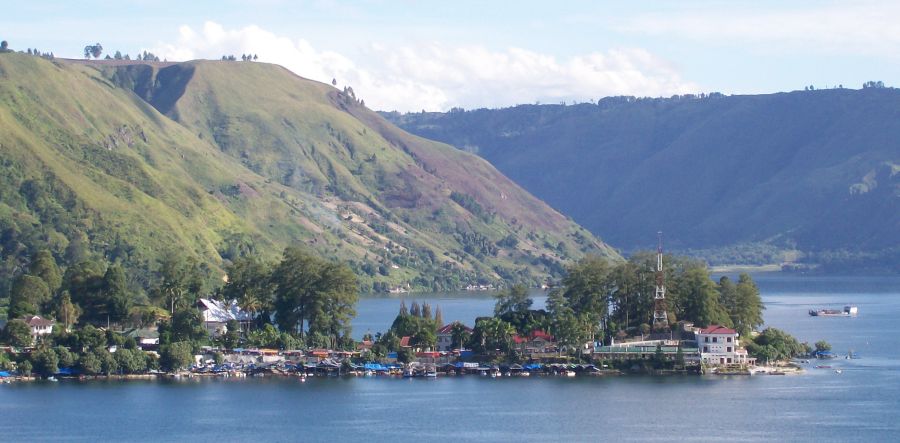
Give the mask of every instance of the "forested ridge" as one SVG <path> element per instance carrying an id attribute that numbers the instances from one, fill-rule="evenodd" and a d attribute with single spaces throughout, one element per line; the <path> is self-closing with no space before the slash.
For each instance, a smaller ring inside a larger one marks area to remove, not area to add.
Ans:
<path id="1" fill-rule="evenodd" d="M 700 257 L 717 264 L 756 264 L 789 262 L 821 266 L 826 271 L 900 272 L 900 90 L 886 87 L 880 82 L 868 82 L 862 90 L 841 88 L 758 95 L 692 95 L 663 98 L 609 97 L 595 103 L 526 105 L 500 109 L 452 110 L 446 113 L 383 113 L 387 118 L 411 132 L 477 153 L 531 192 L 620 249 L 631 251 L 650 247 L 658 230 L 665 231 L 667 248 Z"/>

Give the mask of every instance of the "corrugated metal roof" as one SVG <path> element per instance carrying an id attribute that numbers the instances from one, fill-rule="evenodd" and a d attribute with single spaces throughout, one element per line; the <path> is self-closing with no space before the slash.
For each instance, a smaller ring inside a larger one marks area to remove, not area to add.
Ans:
<path id="1" fill-rule="evenodd" d="M 222 302 L 215 300 L 202 298 L 198 300 L 202 310 L 204 311 L 205 321 L 218 322 L 226 322 L 230 320 L 245 321 L 251 321 L 253 318 L 251 314 L 240 309 L 235 299 L 230 302 Z"/>

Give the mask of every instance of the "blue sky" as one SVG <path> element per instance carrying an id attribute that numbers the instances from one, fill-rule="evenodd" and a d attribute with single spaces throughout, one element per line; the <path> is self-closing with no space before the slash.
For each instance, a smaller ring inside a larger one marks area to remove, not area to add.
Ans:
<path id="1" fill-rule="evenodd" d="M 889 2 L 767 1 L 590 2 L 364 1 L 353 2 L 260 0 L 202 1 L 32 1 L 5 4 L 0 35 L 15 49 L 34 47 L 65 57 L 80 57 L 86 43 L 101 42 L 108 53 L 118 49 L 130 55 L 146 49 L 170 60 L 219 57 L 224 54 L 257 53 L 262 61 L 281 64 L 305 77 L 352 86 L 371 108 L 388 110 L 445 110 L 458 105 L 466 108 L 507 106 L 520 103 L 588 101 L 611 95 L 664 96 L 688 92 L 762 93 L 802 89 L 805 85 L 858 87 L 866 80 L 881 80 L 891 86 L 900 72 L 900 5 Z"/>

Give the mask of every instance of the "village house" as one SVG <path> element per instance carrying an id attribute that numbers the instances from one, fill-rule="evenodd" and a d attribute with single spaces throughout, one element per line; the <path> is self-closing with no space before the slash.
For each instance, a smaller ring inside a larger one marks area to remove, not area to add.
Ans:
<path id="1" fill-rule="evenodd" d="M 513 336 L 513 342 L 517 350 L 523 354 L 554 352 L 556 352 L 555 341 L 553 336 L 541 330 L 535 330 L 525 338 L 518 335 Z"/>
<path id="2" fill-rule="evenodd" d="M 155 328 L 136 328 L 128 330 L 122 332 L 126 337 L 133 338 L 138 346 L 143 350 L 156 350 L 159 345 L 159 335 L 158 330 Z"/>
<path id="3" fill-rule="evenodd" d="M 695 329 L 697 343 L 701 358 L 701 362 L 707 365 L 730 365 L 735 364 L 744 365 L 752 363 L 752 359 L 748 357 L 747 351 L 739 346 L 738 338 L 738 333 L 733 329 L 718 325 L 711 325 L 708 327 Z"/>
<path id="4" fill-rule="evenodd" d="M 254 316 L 239 307 L 236 300 L 229 302 L 200 298 L 197 303 L 197 308 L 200 310 L 203 324 L 210 336 L 217 337 L 227 332 L 227 322 L 231 320 L 235 320 L 239 322 L 242 328 L 248 327 Z"/>
<path id="5" fill-rule="evenodd" d="M 40 316 L 35 315 L 23 318 L 23 321 L 29 326 L 33 342 L 37 341 L 40 337 L 51 334 L 55 321 L 43 318 Z"/>
<path id="6" fill-rule="evenodd" d="M 472 329 L 457 321 L 456 322 L 452 322 L 438 329 L 436 335 L 436 350 L 441 351 L 452 351 L 453 337 L 453 329 L 456 324 L 461 324 L 468 334 L 473 334 L 473 329 Z"/>

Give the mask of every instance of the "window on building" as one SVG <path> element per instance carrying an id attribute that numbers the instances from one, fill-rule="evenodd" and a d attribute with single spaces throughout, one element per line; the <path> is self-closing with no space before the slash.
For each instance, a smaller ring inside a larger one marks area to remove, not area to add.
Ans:
<path id="1" fill-rule="evenodd" d="M 704 346 L 703 348 L 703 352 L 708 354 L 709 350 L 708 346 Z"/>
<path id="2" fill-rule="evenodd" d="M 732 337 L 728 337 L 727 340 L 727 342 L 730 342 L 728 343 L 732 342 Z"/>
<path id="3" fill-rule="evenodd" d="M 715 343 L 716 341 L 717 343 L 717 337 L 713 337 L 712 341 Z"/>
<path id="4" fill-rule="evenodd" d="M 728 364 L 732 363 L 732 358 L 727 358 L 727 363 L 730 363 Z"/>
<path id="5" fill-rule="evenodd" d="M 732 347 L 727 347 L 726 350 L 726 352 L 730 352 L 728 353 L 732 352 Z"/>
<path id="6" fill-rule="evenodd" d="M 704 341 L 708 343 L 710 340 L 710 338 L 708 337 L 703 338 L 706 340 Z"/>

